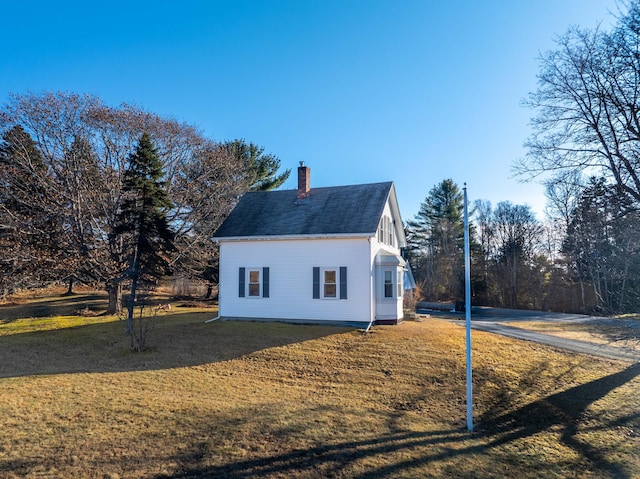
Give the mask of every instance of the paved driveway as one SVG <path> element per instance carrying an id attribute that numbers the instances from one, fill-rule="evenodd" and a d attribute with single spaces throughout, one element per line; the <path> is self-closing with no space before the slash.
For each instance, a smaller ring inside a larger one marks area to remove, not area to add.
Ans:
<path id="1" fill-rule="evenodd" d="M 634 363 L 640 362 L 640 351 L 621 348 L 554 336 L 510 326 L 508 323 L 526 321 L 566 322 L 603 320 L 604 318 L 574 314 L 552 313 L 533 311 L 512 310 L 495 308 L 475 307 L 472 309 L 471 322 L 472 329 L 480 330 L 518 339 L 531 341 L 574 352 Z M 465 325 L 465 313 L 440 312 L 421 310 L 417 310 L 438 317 L 444 318 L 463 326 Z"/>

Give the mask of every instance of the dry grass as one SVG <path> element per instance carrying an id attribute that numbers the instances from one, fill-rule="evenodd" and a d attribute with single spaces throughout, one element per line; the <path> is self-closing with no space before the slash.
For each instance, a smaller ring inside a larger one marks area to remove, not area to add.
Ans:
<path id="1" fill-rule="evenodd" d="M 377 477 L 512 477 L 525 478 L 554 477 L 625 478 L 640 477 L 640 417 L 638 395 L 640 367 L 560 352 L 538 345 L 474 331 L 474 381 L 476 432 L 470 433 L 465 429 L 464 330 L 445 321 L 408 322 L 398 327 L 375 327 L 370 334 L 341 328 L 268 323 L 202 322 L 213 314 L 177 308 L 164 316 L 150 338 L 150 352 L 130 353 L 122 322 L 109 318 L 56 318 L 6 321 L 0 332 L 0 396 L 3 412 L 0 418 L 0 477 L 192 478 Z M 65 328 L 67 322 L 83 321 L 82 325 Z"/>
<path id="2" fill-rule="evenodd" d="M 533 331 L 555 336 L 579 340 L 592 343 L 605 345 L 632 350 L 640 350 L 640 317 L 627 317 L 604 319 L 597 319 L 586 321 L 549 322 L 523 321 L 507 322 L 509 326 Z"/>

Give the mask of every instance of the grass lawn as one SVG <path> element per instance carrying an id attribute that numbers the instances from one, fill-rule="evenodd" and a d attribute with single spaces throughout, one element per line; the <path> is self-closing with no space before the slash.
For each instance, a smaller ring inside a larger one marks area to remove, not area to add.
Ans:
<path id="1" fill-rule="evenodd" d="M 627 315 L 616 318 L 606 318 L 583 321 L 548 322 L 526 321 L 507 322 L 509 326 L 520 328 L 555 336 L 573 339 L 631 350 L 640 350 L 640 315 Z"/>
<path id="2" fill-rule="evenodd" d="M 343 328 L 243 322 L 203 322 L 216 311 L 177 307 L 163 314 L 149 338 L 150 351 L 131 353 L 123 322 L 111 317 L 80 318 L 68 315 L 34 319 L 4 316 L 5 306 L 0 311 L 0 377 L 0 477 L 125 478 L 267 477 L 340 478 L 416 477 L 497 478 L 640 478 L 640 366 L 602 360 L 479 332 L 473 332 L 475 432 L 466 431 L 464 328 L 437 319 L 373 328 L 369 334 Z"/>

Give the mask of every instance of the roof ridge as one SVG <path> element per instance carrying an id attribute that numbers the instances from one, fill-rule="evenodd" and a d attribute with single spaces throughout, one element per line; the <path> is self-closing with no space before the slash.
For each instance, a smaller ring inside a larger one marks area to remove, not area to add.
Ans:
<path id="1" fill-rule="evenodd" d="M 369 186 L 387 184 L 393 184 L 393 181 L 383 181 L 381 182 L 362 183 L 354 184 L 327 186 L 311 187 L 310 190 L 331 189 L 346 188 L 362 186 Z M 285 192 L 296 191 L 298 190 L 293 188 L 291 189 L 278 189 L 262 191 L 250 191 L 246 193 L 257 193 L 280 192 Z"/>

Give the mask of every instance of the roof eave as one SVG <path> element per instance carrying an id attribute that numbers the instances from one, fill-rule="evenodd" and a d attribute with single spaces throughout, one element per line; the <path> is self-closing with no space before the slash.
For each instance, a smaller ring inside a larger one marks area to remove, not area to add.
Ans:
<path id="1" fill-rule="evenodd" d="M 398 218 L 400 223 L 398 228 L 396 228 L 396 232 L 398 235 L 398 245 L 401 249 L 407 246 L 406 236 L 404 230 L 404 224 L 400 212 L 399 206 L 395 189 L 395 185 L 392 183 L 389 193 L 388 199 L 389 199 L 390 206 L 394 214 Z"/>
<path id="2" fill-rule="evenodd" d="M 345 239 L 368 238 L 375 237 L 375 232 L 370 232 L 366 233 L 350 233 L 328 234 L 311 234 L 289 235 L 272 235 L 250 236 L 240 236 L 218 237 L 211 238 L 218 243 L 225 241 L 253 241 L 296 240 L 319 239 Z"/>

